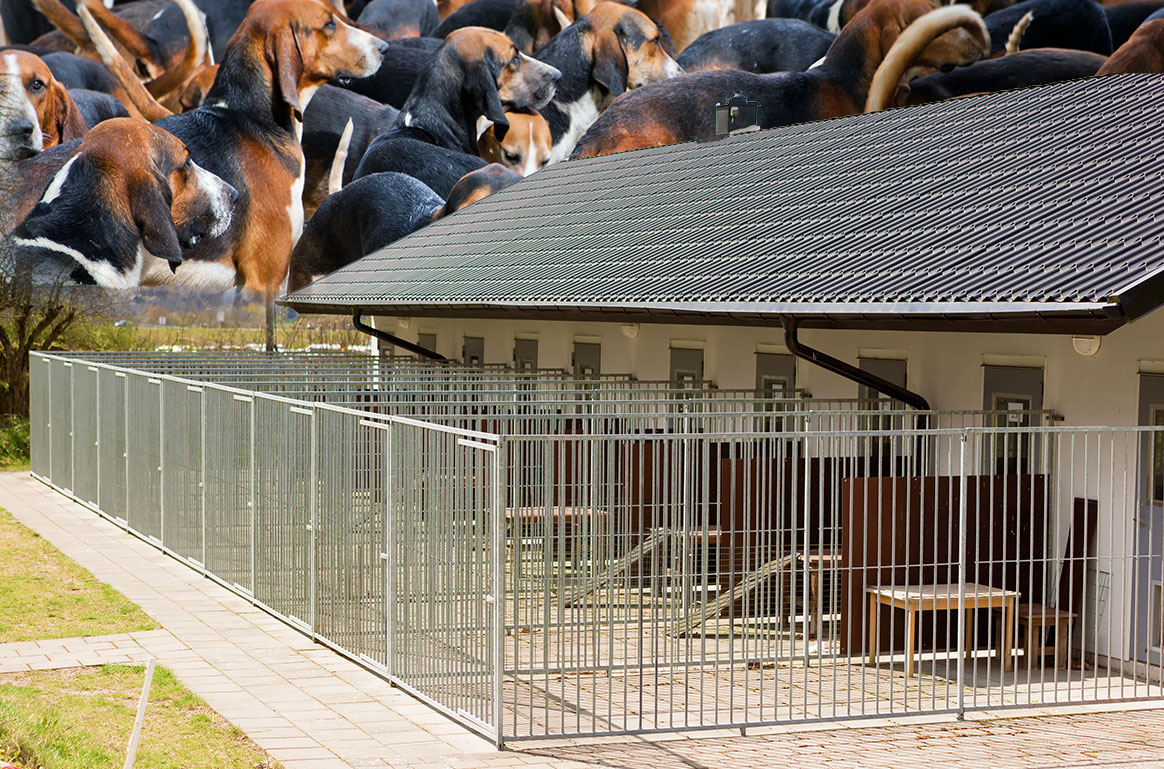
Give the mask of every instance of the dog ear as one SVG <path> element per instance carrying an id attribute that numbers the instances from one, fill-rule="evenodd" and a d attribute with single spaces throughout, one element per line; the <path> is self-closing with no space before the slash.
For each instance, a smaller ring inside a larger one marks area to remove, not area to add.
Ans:
<path id="1" fill-rule="evenodd" d="M 60 143 L 64 143 L 84 136 L 88 130 L 88 126 L 76 104 L 67 90 L 62 84 L 54 80 L 52 86 L 53 97 L 57 104 L 57 112 L 53 127 Z"/>
<path id="2" fill-rule="evenodd" d="M 495 76 L 485 62 L 479 61 L 474 63 L 466 74 L 465 81 L 466 90 L 471 97 L 477 113 L 492 121 L 493 132 L 498 141 L 503 141 L 509 126 L 500 98 Z"/>
<path id="3" fill-rule="evenodd" d="M 295 120 L 303 121 L 303 108 L 299 100 L 299 85 L 304 73 L 304 65 L 296 28 L 296 24 L 292 22 L 279 34 L 275 37 L 274 50 L 269 58 L 272 69 L 273 80 L 277 82 L 281 97 L 286 104 L 291 107 Z"/>
<path id="4" fill-rule="evenodd" d="M 143 247 L 153 256 L 166 260 L 174 270 L 183 261 L 183 257 L 171 211 L 171 197 L 168 180 L 160 180 L 152 176 L 130 185 L 129 190 L 131 211 L 135 225 L 140 233 Z"/>
<path id="5" fill-rule="evenodd" d="M 613 96 L 619 96 L 625 92 L 629 72 L 627 59 L 622 44 L 621 24 L 615 24 L 613 36 L 595 36 L 592 70 L 593 79 L 604 87 Z"/>

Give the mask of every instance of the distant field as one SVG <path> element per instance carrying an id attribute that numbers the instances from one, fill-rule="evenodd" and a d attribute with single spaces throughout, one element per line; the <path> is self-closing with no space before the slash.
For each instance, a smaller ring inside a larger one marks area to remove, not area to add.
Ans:
<path id="1" fill-rule="evenodd" d="M 151 350 L 165 348 L 189 350 L 204 349 L 237 349 L 261 346 L 264 342 L 264 330 L 260 327 L 224 327 L 172 326 L 134 326 L 127 328 L 121 349 Z M 326 345 L 340 350 L 368 344 L 368 337 L 350 328 L 323 328 L 301 319 L 294 323 L 283 323 L 278 328 L 276 338 L 279 345 L 286 349 L 301 349 Z"/>

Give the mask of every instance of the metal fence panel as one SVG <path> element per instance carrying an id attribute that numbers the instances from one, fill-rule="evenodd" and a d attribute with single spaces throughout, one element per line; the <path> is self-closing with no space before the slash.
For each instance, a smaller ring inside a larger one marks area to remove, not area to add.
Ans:
<path id="1" fill-rule="evenodd" d="M 49 420 L 50 473 L 55 485 L 71 493 L 73 485 L 72 419 L 73 415 L 72 396 L 72 385 L 73 363 L 65 360 L 54 360 L 50 380 L 51 416 Z"/>
<path id="2" fill-rule="evenodd" d="M 162 501 L 164 541 L 165 546 L 184 558 L 201 564 L 203 553 L 202 486 L 202 388 L 179 380 L 167 379 L 161 383 L 161 397 L 164 408 L 161 437 L 162 461 L 161 483 L 164 494 Z"/>
<path id="3" fill-rule="evenodd" d="M 255 563 L 255 597 L 280 614 L 306 627 L 311 626 L 312 532 L 311 506 L 313 490 L 311 486 L 313 454 L 312 432 L 313 410 L 279 401 L 260 399 L 254 403 L 256 428 Z"/>
<path id="4" fill-rule="evenodd" d="M 204 454 L 205 502 L 205 529 L 206 569 L 220 580 L 249 593 L 252 589 L 253 499 L 252 456 L 252 397 L 207 387 L 202 394 L 205 413 L 205 450 Z"/>
<path id="5" fill-rule="evenodd" d="M 124 522 L 128 515 L 127 483 L 126 402 L 127 374 L 107 368 L 101 368 L 98 373 L 98 416 L 100 440 L 99 451 L 99 483 L 97 502 L 99 509 L 110 518 Z"/>
<path id="6" fill-rule="evenodd" d="M 497 730 L 495 667 L 496 633 L 495 600 L 503 600 L 495 586 L 495 556 L 499 558 L 494 528 L 498 510 L 491 490 L 497 474 L 496 446 L 413 424 L 390 425 L 392 449 L 391 548 L 387 553 L 395 571 L 392 577 L 393 647 L 392 671 L 397 677 L 456 716 L 488 730 Z"/>
<path id="7" fill-rule="evenodd" d="M 89 504 L 97 504 L 98 475 L 99 471 L 97 391 L 99 372 L 97 367 L 79 363 L 73 367 L 73 436 L 74 458 L 73 462 L 74 482 L 73 492 L 78 499 Z"/>
<path id="8" fill-rule="evenodd" d="M 50 379 L 53 359 L 34 353 L 30 360 L 30 453 L 31 471 L 42 478 L 51 480 L 50 443 L 51 391 Z"/>
<path id="9" fill-rule="evenodd" d="M 315 576 L 317 586 L 316 633 L 336 645 L 384 667 L 387 662 L 385 583 L 385 566 L 381 555 L 385 538 L 385 473 L 382 431 L 362 425 L 358 414 L 320 409 L 317 414 L 318 496 L 316 511 Z"/>
<path id="10" fill-rule="evenodd" d="M 160 542 L 162 537 L 162 509 L 161 380 L 147 375 L 132 374 L 127 378 L 126 395 L 126 436 L 128 479 L 128 523 L 135 530 Z"/>

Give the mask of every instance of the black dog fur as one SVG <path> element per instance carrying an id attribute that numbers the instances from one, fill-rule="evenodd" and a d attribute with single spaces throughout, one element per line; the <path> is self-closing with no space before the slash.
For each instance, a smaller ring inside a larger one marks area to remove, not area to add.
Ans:
<path id="1" fill-rule="evenodd" d="M 291 256 L 288 289 L 294 290 L 321 276 L 347 265 L 419 229 L 432 221 L 434 213 L 444 205 L 444 200 L 424 184 L 411 176 L 398 173 L 377 173 L 358 179 L 326 199 L 307 223 L 303 233 Z"/>
<path id="2" fill-rule="evenodd" d="M 788 18 L 770 18 L 743 22 L 705 33 L 688 46 L 678 57 L 679 64 L 688 72 L 710 69 L 737 69 L 761 74 L 784 71 L 804 71 L 812 64 L 822 58 L 836 36 L 809 22 Z"/>

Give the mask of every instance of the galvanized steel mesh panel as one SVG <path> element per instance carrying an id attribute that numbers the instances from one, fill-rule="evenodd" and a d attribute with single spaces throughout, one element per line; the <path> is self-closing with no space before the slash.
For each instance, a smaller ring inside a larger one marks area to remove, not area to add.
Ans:
<path id="1" fill-rule="evenodd" d="M 128 523 L 136 531 L 160 541 L 162 536 L 162 480 L 161 431 L 162 427 L 161 400 L 161 380 L 140 374 L 131 374 L 127 379 L 127 414 Z"/>
<path id="2" fill-rule="evenodd" d="M 317 586 L 316 633 L 356 655 L 363 655 L 381 665 L 388 661 L 385 618 L 385 566 L 381 557 L 386 539 L 384 526 L 386 476 L 383 431 L 361 425 L 359 414 L 321 410 L 317 414 L 318 498 L 317 502 L 315 559 Z"/>
<path id="3" fill-rule="evenodd" d="M 390 428 L 392 444 L 391 551 L 394 623 L 393 670 L 403 681 L 452 711 L 482 723 L 494 722 L 494 638 L 494 515 L 490 490 L 496 470 L 495 453 L 464 442 L 457 434 L 397 423 Z"/>
<path id="4" fill-rule="evenodd" d="M 164 493 L 164 544 L 179 555 L 200 563 L 203 557 L 202 484 L 202 413 L 201 388 L 189 385 L 185 382 L 166 379 L 161 384 L 163 402 L 165 407 L 162 437 L 162 482 Z"/>
<path id="5" fill-rule="evenodd" d="M 57 360 L 52 363 L 49 387 L 51 403 L 51 412 L 49 421 L 50 471 L 54 484 L 71 492 L 73 487 L 72 457 L 72 385 L 73 363 L 62 360 Z"/>
<path id="6" fill-rule="evenodd" d="M 205 412 L 205 506 L 206 568 L 222 581 L 249 592 L 252 588 L 253 484 L 251 398 L 226 391 L 208 388 L 202 393 Z"/>
<path id="7" fill-rule="evenodd" d="M 52 411 L 50 404 L 50 379 L 53 362 L 48 358 L 33 356 L 30 361 L 30 436 L 31 440 L 30 455 L 31 470 L 38 475 L 51 480 L 49 422 Z"/>
<path id="8" fill-rule="evenodd" d="M 313 543 L 312 520 L 313 488 L 312 411 L 280 401 L 259 399 L 255 402 L 256 450 L 255 543 L 255 597 L 277 612 L 306 626 L 311 624 L 312 547 Z"/>
<path id="9" fill-rule="evenodd" d="M 110 518 L 125 520 L 127 516 L 127 484 L 126 407 L 127 375 L 107 368 L 101 368 L 98 373 L 98 414 L 100 438 L 99 483 L 97 498 L 99 509 Z"/>
<path id="10" fill-rule="evenodd" d="M 73 492 L 80 500 L 93 504 L 97 503 L 98 476 L 99 470 L 97 390 L 99 372 L 97 368 L 79 363 L 74 366 L 73 410 L 74 482 Z"/>

